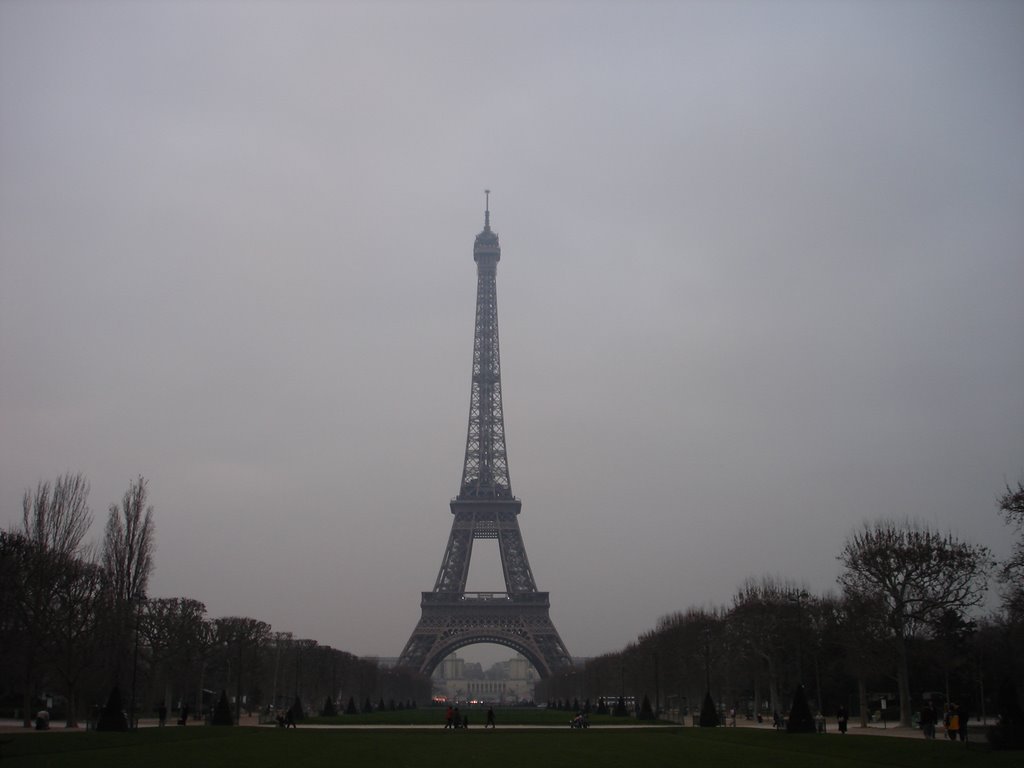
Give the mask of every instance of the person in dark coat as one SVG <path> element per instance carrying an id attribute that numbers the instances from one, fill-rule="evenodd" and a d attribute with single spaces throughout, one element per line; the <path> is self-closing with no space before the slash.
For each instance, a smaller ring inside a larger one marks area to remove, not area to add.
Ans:
<path id="1" fill-rule="evenodd" d="M 920 723 L 924 737 L 929 740 L 935 739 L 935 728 L 937 720 L 937 715 L 930 700 L 921 711 L 920 719 Z"/>
<path id="2" fill-rule="evenodd" d="M 837 721 L 838 729 L 841 734 L 845 734 L 847 732 L 848 720 L 848 714 L 844 705 L 840 705 L 837 711 Z"/>

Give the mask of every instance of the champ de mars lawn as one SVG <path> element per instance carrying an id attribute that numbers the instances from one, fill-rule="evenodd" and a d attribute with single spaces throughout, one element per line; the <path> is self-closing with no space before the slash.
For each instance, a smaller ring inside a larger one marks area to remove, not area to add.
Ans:
<path id="1" fill-rule="evenodd" d="M 873 736 L 799 735 L 744 728 L 707 729 L 672 727 L 571 730 L 564 728 L 516 728 L 492 730 L 477 728 L 461 731 L 366 728 L 323 729 L 310 727 L 294 729 L 238 727 L 145 728 L 131 733 L 0 733 L 0 767 L 5 768 L 119 768 L 178 768 L 200 766 L 250 766 L 262 768 L 336 768 L 341 765 L 389 768 L 450 768 L 454 766 L 592 768 L 634 766 L 738 766 L 805 768 L 849 768 L 856 766 L 926 768 L 1021 765 L 1022 753 L 988 751 L 984 745 Z"/>

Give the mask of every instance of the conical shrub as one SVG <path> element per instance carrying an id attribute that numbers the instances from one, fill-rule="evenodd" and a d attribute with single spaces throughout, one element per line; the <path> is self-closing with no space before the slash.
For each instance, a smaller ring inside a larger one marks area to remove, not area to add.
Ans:
<path id="1" fill-rule="evenodd" d="M 802 684 L 797 686 L 794 696 L 793 702 L 786 727 L 788 733 L 814 733 L 816 729 L 814 719 L 810 711 L 804 687 Z"/>

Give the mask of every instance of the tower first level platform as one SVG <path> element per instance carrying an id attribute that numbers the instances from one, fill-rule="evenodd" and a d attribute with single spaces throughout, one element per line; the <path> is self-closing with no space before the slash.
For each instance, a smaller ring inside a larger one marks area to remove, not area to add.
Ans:
<path id="1" fill-rule="evenodd" d="M 485 501 L 456 499 L 451 502 L 453 521 L 447 549 L 433 591 L 422 593 L 421 618 L 401 656 L 401 662 L 427 674 L 448 655 L 465 646 L 481 643 L 494 643 L 513 649 L 527 658 L 542 677 L 547 677 L 557 668 L 571 664 L 571 659 L 550 618 L 549 593 L 537 591 L 526 554 L 518 521 L 521 502 L 516 499 Z M 497 539 L 506 592 L 465 592 L 473 544 L 476 539 Z"/>

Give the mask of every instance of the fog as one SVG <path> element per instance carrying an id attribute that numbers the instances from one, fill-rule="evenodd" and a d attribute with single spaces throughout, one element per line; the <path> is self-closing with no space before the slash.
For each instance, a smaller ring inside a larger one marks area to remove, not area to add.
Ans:
<path id="1" fill-rule="evenodd" d="M 148 479 L 158 535 L 149 595 L 199 598 L 212 616 L 245 615 L 357 654 L 398 655 L 419 617 L 420 592 L 432 588 L 447 540 L 465 449 L 476 280 L 471 244 L 483 225 L 484 187 L 503 251 L 497 279 L 506 431 L 512 489 L 523 502 L 520 525 L 538 588 L 551 593 L 551 617 L 573 656 L 616 650 L 674 610 L 727 603 L 744 577 L 774 574 L 818 592 L 834 589 L 842 540 L 866 519 L 912 519 L 1009 553 L 994 498 L 1024 473 L 1024 8 L 1018 2 L 214 2 L 3 2 L 0 13 L 0 527 L 19 525 L 23 492 L 67 470 L 89 477 L 97 542 L 108 510 L 139 473 Z M 472 565 L 497 567 L 496 551 Z"/>

